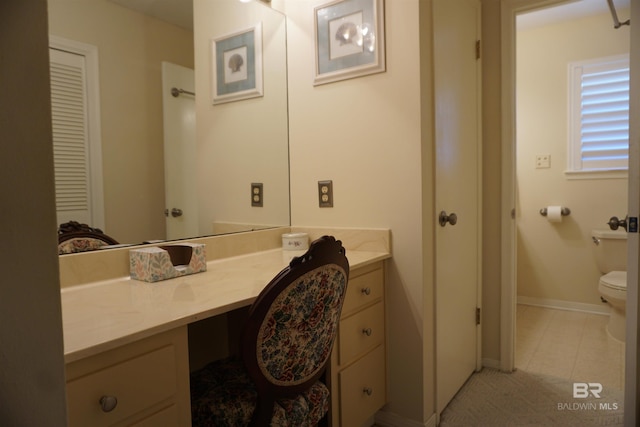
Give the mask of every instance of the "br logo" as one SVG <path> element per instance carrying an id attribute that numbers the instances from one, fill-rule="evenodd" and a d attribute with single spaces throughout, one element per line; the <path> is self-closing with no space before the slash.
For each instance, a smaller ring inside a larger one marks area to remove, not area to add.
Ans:
<path id="1" fill-rule="evenodd" d="M 586 398 L 592 395 L 596 398 L 600 398 L 600 394 L 603 390 L 603 386 L 599 383 L 573 383 L 573 398 Z"/>

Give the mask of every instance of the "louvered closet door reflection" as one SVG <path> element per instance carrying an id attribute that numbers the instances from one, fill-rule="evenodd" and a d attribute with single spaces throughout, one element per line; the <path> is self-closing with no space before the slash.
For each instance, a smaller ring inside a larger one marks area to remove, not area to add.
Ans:
<path id="1" fill-rule="evenodd" d="M 50 48 L 51 95 L 55 180 L 58 224 L 72 220 L 92 225 L 90 193 L 89 150 L 86 97 L 85 60 L 83 56 Z"/>

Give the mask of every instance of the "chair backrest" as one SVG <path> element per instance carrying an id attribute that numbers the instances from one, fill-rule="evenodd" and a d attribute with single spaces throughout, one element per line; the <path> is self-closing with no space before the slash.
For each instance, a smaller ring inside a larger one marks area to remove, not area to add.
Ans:
<path id="1" fill-rule="evenodd" d="M 349 273 L 349 266 L 342 243 L 331 236 L 323 236 L 312 243 L 304 255 L 296 258 L 267 285 L 250 308 L 249 317 L 241 342 L 245 365 L 258 390 L 259 400 L 266 395 L 269 399 L 294 395 L 308 389 L 324 372 L 330 357 L 346 292 Z"/>
<path id="2" fill-rule="evenodd" d="M 104 246 L 111 245 L 117 245 L 118 243 L 115 239 L 103 233 L 100 229 L 91 227 L 86 224 L 81 224 L 75 221 L 70 221 L 59 226 L 58 233 L 58 250 L 59 254 L 65 254 L 89 251 L 99 249 Z"/>

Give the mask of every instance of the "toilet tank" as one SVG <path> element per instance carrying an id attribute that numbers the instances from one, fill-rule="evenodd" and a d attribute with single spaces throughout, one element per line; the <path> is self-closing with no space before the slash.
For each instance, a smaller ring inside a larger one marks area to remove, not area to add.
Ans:
<path id="1" fill-rule="evenodd" d="M 627 255 L 627 233 L 623 230 L 612 230 L 603 229 L 599 230 L 592 230 L 592 236 L 596 262 L 599 269 L 603 274 L 613 271 L 626 271 Z"/>

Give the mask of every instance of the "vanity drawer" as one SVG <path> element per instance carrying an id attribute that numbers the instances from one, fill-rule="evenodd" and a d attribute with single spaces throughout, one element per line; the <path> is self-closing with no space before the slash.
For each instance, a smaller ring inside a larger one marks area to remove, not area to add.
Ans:
<path id="1" fill-rule="evenodd" d="M 69 416 L 69 426 L 89 426 L 96 427 L 113 425 L 168 399 L 175 395 L 177 391 L 177 379 L 175 346 L 169 345 L 91 373 L 68 382 L 67 389 Z M 104 412 L 101 407 L 100 401 L 103 396 L 112 396 L 117 398 L 117 404 L 114 409 L 109 412 Z"/>
<path id="2" fill-rule="evenodd" d="M 133 424 L 132 427 L 174 427 L 180 425 L 179 420 L 179 411 L 177 405 L 174 404 L 144 419 Z"/>
<path id="3" fill-rule="evenodd" d="M 340 372 L 339 376 L 340 402 L 340 426 L 360 426 L 377 412 L 386 402 L 385 346 L 381 345 L 352 365 Z"/>
<path id="4" fill-rule="evenodd" d="M 384 304 L 381 300 L 380 302 L 347 318 L 342 319 L 340 323 L 338 339 L 339 353 L 339 363 L 342 367 L 357 357 L 362 355 L 376 346 L 384 343 L 385 331 Z"/>
<path id="5" fill-rule="evenodd" d="M 375 264 L 375 265 L 363 268 L 364 272 L 358 271 L 349 278 L 346 295 L 342 311 L 342 316 L 345 317 L 363 307 L 377 300 L 382 299 L 383 295 L 384 271 L 381 264 Z"/>

